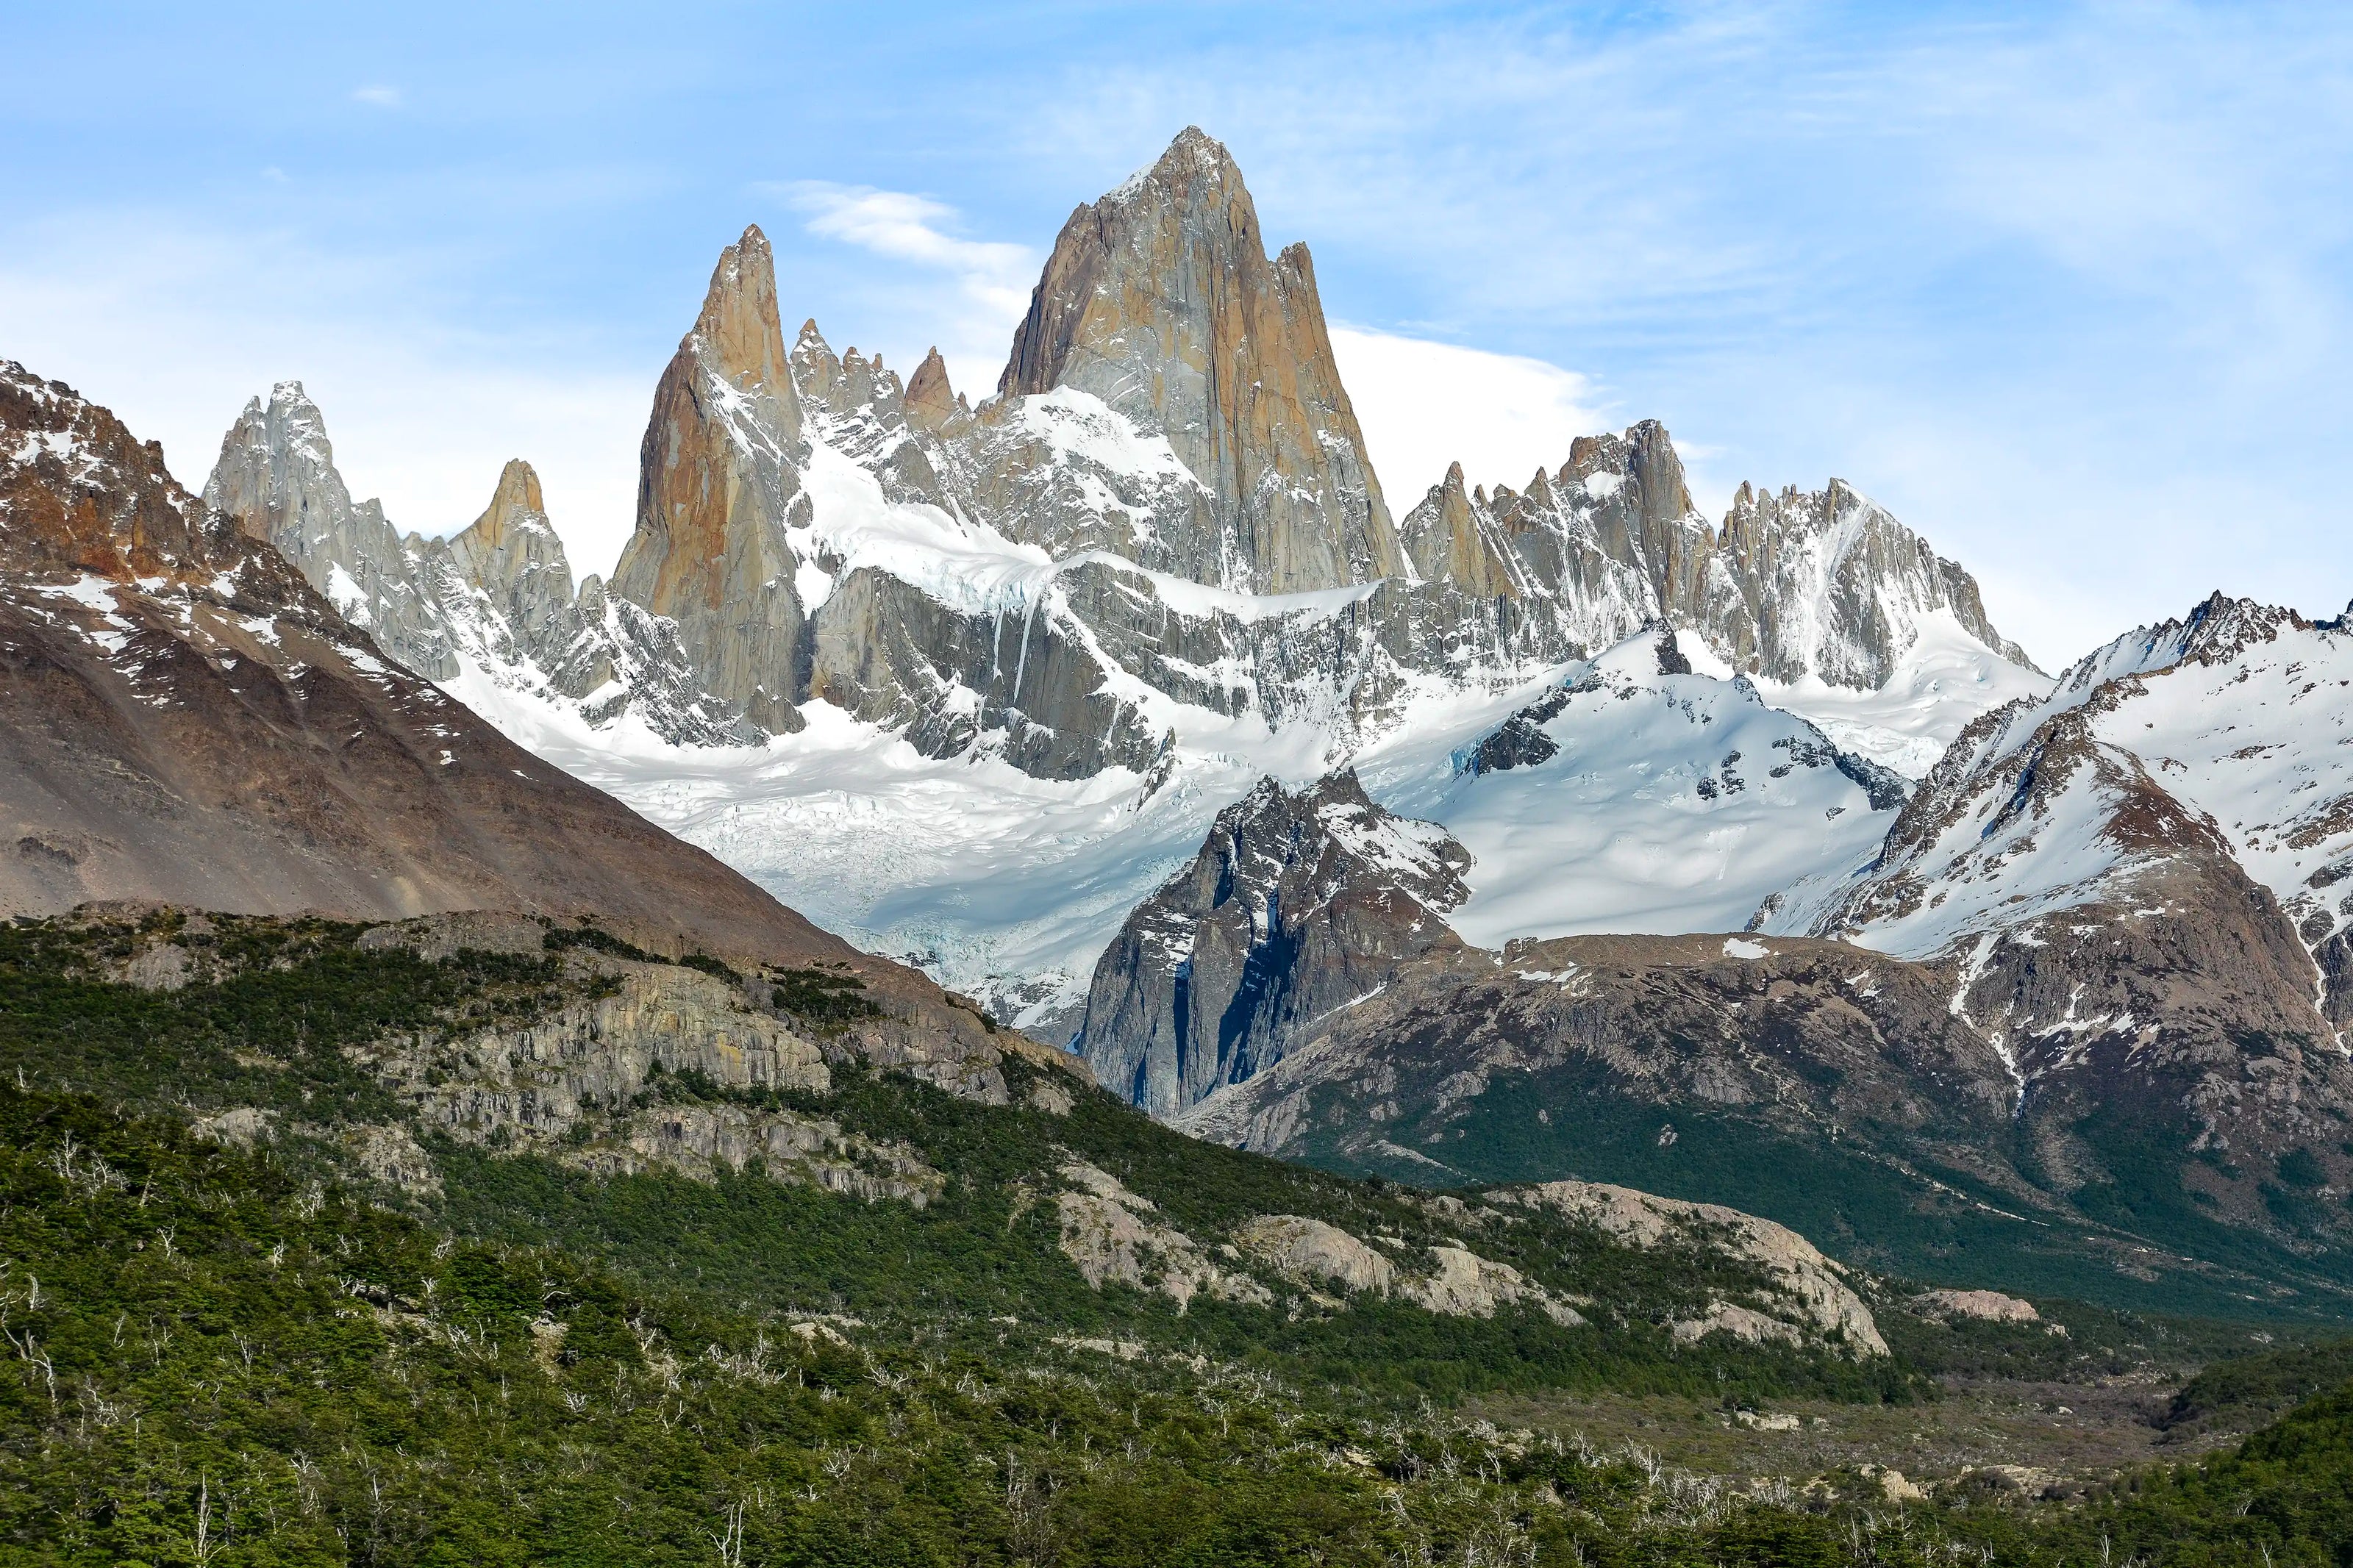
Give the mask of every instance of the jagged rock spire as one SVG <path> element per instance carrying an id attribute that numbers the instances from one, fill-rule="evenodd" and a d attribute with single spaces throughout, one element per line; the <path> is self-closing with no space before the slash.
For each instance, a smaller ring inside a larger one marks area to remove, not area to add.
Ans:
<path id="1" fill-rule="evenodd" d="M 353 502 L 336 466 L 322 414 L 298 380 L 275 384 L 267 403 L 253 397 L 224 437 L 221 451 L 203 492 L 206 503 L 231 515 L 249 536 L 271 544 L 344 615 L 369 631 L 385 654 L 428 679 L 448 679 L 459 672 L 443 616 L 378 500 Z"/>
<path id="2" fill-rule="evenodd" d="M 807 458 L 800 406 L 781 331 L 770 247 L 754 225 L 720 255 L 699 317 L 660 379 L 642 448 L 637 527 L 612 576 L 612 592 L 678 624 L 681 643 L 707 690 L 738 707 L 753 722 L 773 731 L 802 727 L 792 696 L 802 685 L 800 638 L 805 617 L 795 586 L 798 560 L 785 534 L 797 509 L 807 510 L 798 468 Z"/>
<path id="3" fill-rule="evenodd" d="M 1161 436 L 1209 494 L 1207 537 L 1179 542 L 1179 568 L 1198 580 L 1260 593 L 1315 589 L 1402 574 L 1403 557 L 1355 415 L 1335 367 L 1308 250 L 1298 244 L 1268 259 L 1252 200 L 1228 150 L 1197 128 L 1187 127 L 1155 163 L 1094 204 L 1077 208 L 1061 231 L 1018 331 L 998 392 L 1008 400 L 1067 387 L 1098 397 L 1145 431 Z"/>
<path id="4" fill-rule="evenodd" d="M 1463 467 L 1458 461 L 1451 466 L 1443 480 L 1408 518 L 1402 540 L 1418 575 L 1426 581 L 1449 580 L 1471 594 L 1482 598 L 1517 597 L 1521 589 L 1506 552 L 1488 537 L 1492 521 L 1483 493 L 1474 500 L 1465 493 Z"/>
<path id="5" fill-rule="evenodd" d="M 538 475 L 528 462 L 513 458 L 504 466 L 491 502 L 480 517 L 448 542 L 450 554 L 464 580 L 514 606 L 508 612 L 529 633 L 557 611 L 570 608 L 575 597 L 568 560 L 560 538 L 547 518 Z"/>
<path id="6" fill-rule="evenodd" d="M 937 435 L 958 411 L 955 396 L 952 390 L 944 363 L 936 346 L 932 347 L 908 384 L 905 394 L 906 413 L 910 423 L 930 434 Z"/>

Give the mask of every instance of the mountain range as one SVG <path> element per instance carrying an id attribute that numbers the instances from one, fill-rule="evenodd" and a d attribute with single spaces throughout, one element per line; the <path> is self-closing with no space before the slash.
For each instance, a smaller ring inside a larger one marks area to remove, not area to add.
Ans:
<path id="1" fill-rule="evenodd" d="M 787 342 L 767 239 L 754 226 L 728 247 L 652 398 L 632 534 L 609 580 L 576 580 L 528 464 L 510 463 L 470 527 L 430 539 L 351 499 L 317 406 L 290 381 L 245 407 L 196 500 L 100 410 L 15 372 L 17 482 L 109 498 L 140 542 L 103 568 L 72 515 L 10 540 L 11 567 L 98 574 L 12 589 L 24 710 L 9 763 L 30 780 L 5 892 L 24 910 L 132 895 L 275 912 L 336 902 L 383 919 L 473 904 L 622 921 L 649 950 L 744 954 L 751 928 L 793 962 L 845 964 L 897 994 L 931 1049 L 964 1060 L 995 1027 L 1069 1047 L 1121 1098 L 1206 1137 L 1421 1183 L 1603 1179 L 1770 1214 L 1875 1267 L 2141 1300 L 2151 1281 L 2238 1297 L 2352 1289 L 2353 1097 L 2353 632 L 2220 595 L 2177 622 L 2131 631 L 2052 679 L 1994 628 L 1972 576 L 1848 483 L 1740 489 L 1721 521 L 1697 510 L 1663 425 L 1587 436 L 1516 489 L 1452 470 L 1395 512 L 1338 374 L 1307 247 L 1269 251 L 1240 170 L 1219 142 L 1189 128 L 1153 164 L 1063 225 L 990 396 L 957 393 L 935 351 L 908 378 L 804 325 Z M 594 885 L 519 847 L 509 779 L 571 804 Z M 176 711 L 243 702 L 234 760 L 174 736 Z M 393 752 L 336 741 L 357 706 Z M 238 691 L 258 666 L 301 700 Z"/>

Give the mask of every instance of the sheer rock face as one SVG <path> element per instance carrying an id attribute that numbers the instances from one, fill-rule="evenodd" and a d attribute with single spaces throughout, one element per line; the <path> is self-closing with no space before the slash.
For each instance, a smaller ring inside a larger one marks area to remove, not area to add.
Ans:
<path id="1" fill-rule="evenodd" d="M 791 697 L 803 684 L 805 614 L 797 584 L 799 559 L 786 532 L 808 522 L 809 506 L 801 479 L 807 458 L 800 401 L 781 333 L 771 252 L 756 226 L 721 254 L 701 314 L 661 377 L 642 448 L 637 527 L 614 573 L 610 591 L 678 625 L 681 641 L 703 689 L 769 731 L 795 731 L 805 725 Z"/>
<path id="2" fill-rule="evenodd" d="M 1087 1059 L 1102 1082 L 1156 1115 L 1182 1111 L 1221 1085 L 1243 1080 L 1278 1059 L 1298 1029 L 1377 990 L 1400 961 L 1436 950 L 1461 949 L 1441 916 L 1467 895 L 1461 879 L 1470 858 L 1441 829 L 1393 816 L 1367 800 L 1353 773 L 1340 773 L 1294 795 L 1271 778 L 1222 814 L 1195 862 L 1134 912 L 1096 969 L 1082 1031 Z"/>
<path id="3" fill-rule="evenodd" d="M 1834 478 L 1824 490 L 1766 492 L 1740 487 L 1708 566 L 1726 589 L 1715 631 L 1737 668 L 1787 683 L 1811 673 L 1831 685 L 1867 689 L 1884 684 L 1922 619 L 1934 611 L 1947 611 L 1968 633 L 2013 663 L 2032 668 L 2022 649 L 2000 636 L 1986 615 L 1976 582 L 1958 563 L 1942 557 L 1877 504 Z"/>
<path id="4" fill-rule="evenodd" d="M 918 428 L 932 436 L 940 436 L 959 414 L 969 415 L 969 409 L 951 388 L 944 363 L 935 345 L 932 347 L 905 388 L 905 402 L 908 419 Z"/>
<path id="5" fill-rule="evenodd" d="M 515 458 L 505 465 L 490 505 L 475 522 L 448 542 L 449 554 L 462 578 L 501 601 L 510 623 L 527 642 L 545 648 L 562 634 L 555 624 L 561 613 L 573 607 L 576 596 L 565 548 L 547 517 L 538 478 L 529 463 Z"/>
<path id="6" fill-rule="evenodd" d="M 767 243 L 754 227 L 721 256 L 699 316 L 661 379 L 643 447 L 638 528 L 610 584 L 586 583 L 569 601 L 528 495 L 509 492 L 447 552 L 347 506 L 315 408 L 257 405 L 231 435 L 215 488 L 251 528 L 308 542 L 288 517 L 352 515 L 304 569 L 378 632 L 396 658 L 438 679 L 479 668 L 501 685 L 578 702 L 592 726 L 634 710 L 670 740 L 718 744 L 797 727 L 810 699 L 894 729 L 928 755 L 991 754 L 1053 780 L 1156 764 L 1171 725 L 1163 698 L 1217 715 L 1322 727 L 1334 764 L 1390 728 L 1432 679 L 1472 694 L 1504 690 L 1663 617 L 1686 626 L 1749 672 L 1808 670 L 1869 684 L 1911 642 L 1920 604 L 1975 602 L 1975 587 L 1891 522 L 1848 528 L 1846 501 L 1810 511 L 1793 493 L 1718 535 L 1694 510 L 1671 440 L 1655 422 L 1575 442 L 1569 462 L 1519 493 L 1467 489 L 1457 470 L 1393 533 L 1335 370 L 1303 251 L 1267 259 L 1248 192 L 1222 147 L 1188 131 L 1147 171 L 1073 216 L 1042 277 L 997 396 L 974 410 L 954 395 L 936 351 L 905 384 L 875 356 L 832 351 L 811 321 L 786 346 Z M 1884 587 L 1881 564 L 1928 562 L 1926 588 Z M 1282 603 L 1191 590 L 1190 583 L 1251 592 L 1315 590 Z M 1832 560 L 1822 543 L 1863 539 Z"/>
<path id="7" fill-rule="evenodd" d="M 1812 675 L 1831 685 L 1870 690 L 1884 686 L 1931 617 L 1943 612 L 1998 656 L 2031 669 L 2022 649 L 2000 637 L 1986 616 L 1975 580 L 1870 500 L 1834 479 L 1823 491 L 1759 492 L 1744 484 L 1720 532 L 1693 507 L 1679 458 L 1663 426 L 1647 420 L 1619 435 L 1580 437 L 1556 474 L 1539 470 L 1525 490 L 1466 491 L 1459 465 L 1407 515 L 1399 532 L 1428 593 L 1511 602 L 1522 660 L 1572 658 L 1616 642 L 1653 618 L 1691 629 L 1738 672 L 1787 683 Z"/>
<path id="8" fill-rule="evenodd" d="M 271 545 L 353 622 L 365 627 L 386 654 L 429 679 L 448 679 L 459 670 L 448 627 L 417 564 L 375 500 L 353 503 L 334 462 L 323 419 L 298 380 L 274 385 L 267 403 L 253 398 L 224 437 L 221 452 L 204 490 L 204 502 L 235 517 L 252 536 Z"/>
<path id="9" fill-rule="evenodd" d="M 1335 369 L 1309 256 L 1302 245 L 1267 259 L 1253 203 L 1227 150 L 1197 129 L 1187 128 L 1154 165 L 1067 221 L 1039 283 L 997 390 L 1006 403 L 1065 387 L 1093 395 L 1143 431 L 1163 437 L 1211 500 L 1207 530 L 1195 526 L 1142 545 L 1141 562 L 1204 583 L 1250 592 L 1282 593 L 1331 587 L 1399 574 L 1402 557 L 1351 405 Z"/>

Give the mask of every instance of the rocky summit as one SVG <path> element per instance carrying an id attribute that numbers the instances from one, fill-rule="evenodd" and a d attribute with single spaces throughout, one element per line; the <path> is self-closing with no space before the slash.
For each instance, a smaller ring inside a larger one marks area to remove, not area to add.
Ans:
<path id="1" fill-rule="evenodd" d="M 1253 202 L 1228 150 L 1197 128 L 1187 128 L 1155 163 L 1066 222 L 1030 301 L 997 391 L 1007 401 L 1071 391 L 1099 400 L 1138 431 L 1165 439 L 1207 504 L 1196 514 L 1130 538 L 1121 554 L 1187 579 L 1240 592 L 1280 594 L 1329 588 L 1404 574 L 1398 540 L 1335 361 L 1306 246 L 1294 243 L 1269 260 Z"/>

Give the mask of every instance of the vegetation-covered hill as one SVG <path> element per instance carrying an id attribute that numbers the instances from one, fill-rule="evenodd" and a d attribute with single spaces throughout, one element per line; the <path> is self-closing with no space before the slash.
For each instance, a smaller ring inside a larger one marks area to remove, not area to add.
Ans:
<path id="1" fill-rule="evenodd" d="M 1537 1388 L 1646 1390 L 1725 1410 L 1777 1397 L 1934 1402 L 1940 1369 L 2095 1374 L 2202 1351 L 2196 1328 L 2046 1303 L 2068 1331 L 1913 1315 L 1903 1286 L 1855 1278 L 1894 1352 L 1871 1355 L 1833 1333 L 1676 1332 L 1726 1304 L 1790 1311 L 1770 1268 L 1701 1226 L 1647 1247 L 1494 1191 L 1438 1195 L 1336 1176 L 1185 1140 L 1020 1049 L 954 1092 L 855 1048 L 862 994 L 825 972 L 742 974 L 713 960 L 666 964 L 577 928 L 466 928 L 495 947 L 452 945 L 453 931 L 152 913 L 0 927 L 0 1563 L 1734 1563 L 2095 1560 L 2103 1532 L 2148 1562 L 2330 1561 L 2348 1541 L 2353 1415 L 2324 1399 L 2233 1455 L 2052 1505 L 1982 1477 L 1901 1506 L 1875 1475 L 1740 1486 L 1679 1474 L 1648 1454 L 1449 1415 L 1455 1394 Z M 1391 1287 L 1321 1276 L 1252 1239 L 1270 1215 L 1367 1241 Z M 2208 1374 L 2215 1401 L 2294 1398 L 2327 1369 L 2302 1350 L 2293 1369 Z M 1492 1268 L 1484 1310 L 1409 1293 L 1449 1250 Z M 659 1003 L 669 1040 L 725 1043 L 636 1061 L 628 1020 Z"/>

